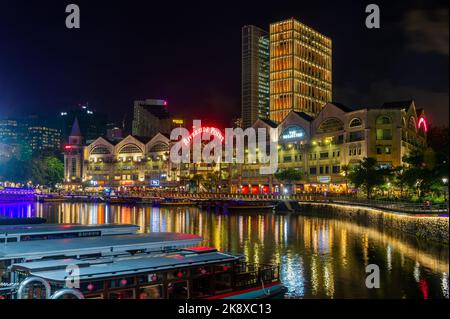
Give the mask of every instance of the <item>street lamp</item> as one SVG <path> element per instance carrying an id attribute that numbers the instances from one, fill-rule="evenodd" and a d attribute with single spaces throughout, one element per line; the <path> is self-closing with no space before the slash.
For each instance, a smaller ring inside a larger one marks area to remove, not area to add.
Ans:
<path id="1" fill-rule="evenodd" d="M 446 186 L 448 182 L 448 178 L 444 177 L 443 179 L 442 177 L 442 181 L 444 185 L 444 201 L 447 202 L 447 186 Z"/>

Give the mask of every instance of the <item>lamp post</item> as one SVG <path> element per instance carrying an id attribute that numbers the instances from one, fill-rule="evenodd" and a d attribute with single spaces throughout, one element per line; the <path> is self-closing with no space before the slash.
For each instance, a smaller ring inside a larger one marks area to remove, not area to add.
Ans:
<path id="1" fill-rule="evenodd" d="M 442 177 L 442 181 L 444 185 L 444 202 L 447 203 L 447 192 L 448 178 L 444 177 L 443 179 Z"/>

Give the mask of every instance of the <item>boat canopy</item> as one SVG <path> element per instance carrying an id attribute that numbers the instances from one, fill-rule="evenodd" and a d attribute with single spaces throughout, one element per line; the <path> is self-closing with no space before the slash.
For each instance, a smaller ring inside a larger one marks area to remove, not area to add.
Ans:
<path id="1" fill-rule="evenodd" d="M 133 258 L 120 259 L 108 261 L 101 263 L 97 261 L 88 262 L 74 259 L 62 261 L 48 260 L 50 261 L 22 263 L 12 265 L 12 271 L 22 272 L 32 276 L 36 276 L 47 280 L 51 282 L 64 283 L 68 275 L 66 269 L 61 269 L 61 265 L 79 265 L 79 280 L 92 280 L 109 278 L 127 275 L 134 275 L 144 273 L 155 272 L 194 266 L 229 262 L 236 261 L 241 257 L 219 252 L 214 252 L 199 254 L 188 251 L 179 251 L 179 253 L 162 255 L 158 257 L 152 256 L 141 256 Z"/>
<path id="2" fill-rule="evenodd" d="M 68 233 L 84 231 L 101 231 L 103 235 L 110 234 L 116 234 L 135 233 L 139 230 L 139 226 L 130 224 L 94 224 L 90 225 L 72 224 L 27 224 L 25 225 L 0 225 L 0 241 L 6 237 L 20 236 L 25 235 L 35 235 L 61 233 Z"/>
<path id="3" fill-rule="evenodd" d="M 168 250 L 176 248 L 188 247 L 196 245 L 203 239 L 200 236 L 191 234 L 177 233 L 158 232 L 156 233 L 140 234 L 103 236 L 97 237 L 75 238 L 48 240 L 29 241 L 0 244 L 0 260 L 34 260 L 46 257 L 61 258 L 94 255 L 111 255 L 136 251 L 149 252 Z"/>

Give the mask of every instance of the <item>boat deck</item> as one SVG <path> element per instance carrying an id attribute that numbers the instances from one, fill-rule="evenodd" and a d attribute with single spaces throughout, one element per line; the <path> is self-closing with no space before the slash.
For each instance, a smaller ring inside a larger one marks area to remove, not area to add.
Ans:
<path id="1" fill-rule="evenodd" d="M 31 260 L 46 257 L 67 257 L 92 254 L 110 255 L 116 253 L 141 250 L 148 252 L 169 249 L 177 247 L 187 247 L 196 245 L 203 239 L 200 236 L 191 234 L 169 233 L 151 233 L 147 234 L 114 235 L 97 237 L 77 238 L 46 240 L 19 242 L 0 244 L 0 260 L 8 260 L 17 259 L 22 260 L 29 259 Z"/>

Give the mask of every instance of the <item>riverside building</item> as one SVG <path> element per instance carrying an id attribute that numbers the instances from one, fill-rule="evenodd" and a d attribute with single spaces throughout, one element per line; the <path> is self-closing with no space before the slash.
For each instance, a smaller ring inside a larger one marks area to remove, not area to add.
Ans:
<path id="1" fill-rule="evenodd" d="M 347 191 L 347 182 L 342 167 L 357 165 L 364 157 L 374 157 L 382 166 L 395 167 L 403 164 L 403 157 L 412 151 L 426 146 L 427 121 L 423 110 L 416 108 L 414 100 L 385 103 L 379 107 L 352 109 L 338 103 L 326 103 L 315 118 L 304 112 L 290 111 L 283 121 L 278 124 L 268 119 L 259 119 L 251 126 L 256 129 L 261 127 L 277 129 L 278 139 L 278 171 L 293 168 L 303 172 L 303 179 L 292 184 L 293 192 L 321 192 L 325 191 L 341 193 Z M 76 137 L 71 139 L 75 144 L 65 146 L 66 179 L 72 183 L 77 180 L 80 185 L 103 187 L 130 187 L 163 188 L 182 190 L 193 190 L 188 185 L 194 183 L 196 191 L 225 192 L 251 194 L 282 194 L 286 186 L 273 175 L 261 175 L 260 169 L 263 164 L 255 163 L 174 164 L 170 162 L 170 150 L 172 143 L 167 135 L 159 133 L 152 138 L 144 139 L 131 135 L 118 142 L 113 142 L 99 136 L 94 142 L 82 146 L 76 145 L 80 139 Z"/>

